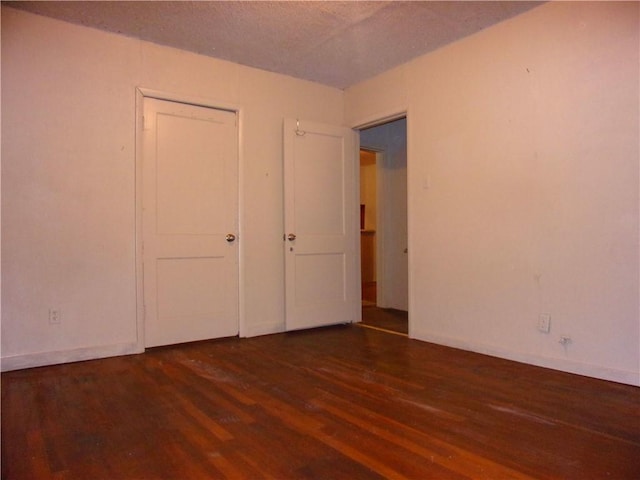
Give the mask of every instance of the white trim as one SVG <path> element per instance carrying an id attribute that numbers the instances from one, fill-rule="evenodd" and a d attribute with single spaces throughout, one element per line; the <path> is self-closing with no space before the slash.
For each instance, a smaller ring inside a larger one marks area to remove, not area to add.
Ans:
<path id="1" fill-rule="evenodd" d="M 134 196 L 135 206 L 134 205 L 135 225 L 134 237 L 135 245 L 135 272 L 136 294 L 136 339 L 138 352 L 144 352 L 145 347 L 144 324 L 143 267 L 142 261 L 143 257 L 142 250 L 142 166 L 142 138 L 144 103 L 144 92 L 140 89 L 136 89 L 136 107 L 135 130 L 135 192 Z"/>
<path id="2" fill-rule="evenodd" d="M 406 107 L 402 108 L 395 108 L 385 112 L 367 116 L 351 125 L 353 129 L 360 130 L 377 126 L 407 117 L 408 113 L 408 109 Z"/>
<path id="3" fill-rule="evenodd" d="M 414 329 L 412 338 L 441 345 L 518 362 L 540 367 L 616 382 L 640 387 L 637 372 L 622 370 L 569 360 L 563 358 L 545 357 L 538 355 L 512 351 L 491 345 L 466 341 L 454 338 L 432 334 L 425 331 L 418 331 Z"/>
<path id="4" fill-rule="evenodd" d="M 236 130 L 238 171 L 238 238 L 239 242 L 238 259 L 238 336 L 243 337 L 247 336 L 245 300 L 245 278 L 244 265 L 245 251 L 243 238 L 244 228 L 243 200 L 244 196 L 244 161 L 242 144 L 243 134 L 243 109 L 239 105 L 202 97 L 162 91 L 141 87 L 136 87 L 136 109 L 135 134 L 136 138 L 135 169 L 135 246 L 136 258 L 135 262 L 136 280 L 136 301 L 137 353 L 144 352 L 145 348 L 144 333 L 144 319 L 142 251 L 142 138 L 144 103 L 144 98 L 150 98 L 234 112 L 237 120 Z"/>
<path id="5" fill-rule="evenodd" d="M 169 101 L 198 106 L 239 113 L 241 109 L 238 105 L 226 102 L 198 96 L 188 95 L 156 90 L 143 87 L 137 87 L 136 89 L 143 97 Z"/>
<path id="6" fill-rule="evenodd" d="M 1 371 L 5 372 L 15 370 L 67 363 L 82 361 L 140 353 L 137 343 L 125 343 L 112 345 L 82 348 L 62 351 L 45 352 L 28 354 L 5 357 L 1 358 Z"/>
<path id="7" fill-rule="evenodd" d="M 407 271 L 408 278 L 407 280 L 408 324 L 408 334 L 409 338 L 413 338 L 414 326 L 412 319 L 412 313 L 415 307 L 413 303 L 413 285 L 415 285 L 413 277 L 412 260 L 413 252 L 415 251 L 412 240 L 414 237 L 412 229 L 413 222 L 411 213 L 412 207 L 411 199 L 414 198 L 411 178 L 413 178 L 412 172 L 414 168 L 411 139 L 413 138 L 411 130 L 411 117 L 409 109 L 405 110 L 406 128 L 406 147 L 407 151 L 406 155 L 407 195 L 407 254 L 407 262 L 408 266 Z"/>
<path id="8" fill-rule="evenodd" d="M 353 236 L 354 245 L 353 246 L 355 267 L 354 268 L 354 273 L 356 285 L 355 288 L 356 301 L 354 307 L 354 321 L 351 323 L 358 323 L 362 321 L 362 285 L 361 264 L 361 235 L 359 227 L 360 223 L 360 197 L 361 193 L 360 172 L 360 132 L 354 129 L 350 129 L 353 140 L 352 174 L 354 179 L 353 198 L 354 203 L 353 224 L 353 228 L 358 230 Z"/>
<path id="9" fill-rule="evenodd" d="M 244 199 L 245 186 L 243 136 L 244 116 L 242 108 L 236 105 L 235 109 L 237 122 L 236 130 L 237 134 L 238 178 L 238 219 L 238 238 L 239 242 L 238 263 L 238 293 L 239 337 L 247 337 L 246 315 L 245 262 L 246 255 L 244 235 L 245 216 Z"/>

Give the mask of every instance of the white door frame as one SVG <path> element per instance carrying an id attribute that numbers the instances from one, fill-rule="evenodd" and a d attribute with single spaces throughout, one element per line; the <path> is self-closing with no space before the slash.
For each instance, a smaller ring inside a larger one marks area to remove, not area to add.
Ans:
<path id="1" fill-rule="evenodd" d="M 145 352 L 145 319 L 143 290 L 142 219 L 142 176 L 143 154 L 142 141 L 144 102 L 144 98 L 151 98 L 235 112 L 237 119 L 238 184 L 238 232 L 239 244 L 238 258 L 239 280 L 238 284 L 239 292 L 238 319 L 239 337 L 246 336 L 245 314 L 244 263 L 245 255 L 243 237 L 244 229 L 243 200 L 244 184 L 242 138 L 242 108 L 237 105 L 206 98 L 155 90 L 142 87 L 136 87 L 135 154 L 135 256 L 136 302 L 137 352 Z"/>

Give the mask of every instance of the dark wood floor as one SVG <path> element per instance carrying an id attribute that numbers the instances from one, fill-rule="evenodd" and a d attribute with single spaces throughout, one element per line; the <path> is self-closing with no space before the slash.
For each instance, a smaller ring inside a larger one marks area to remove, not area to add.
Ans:
<path id="1" fill-rule="evenodd" d="M 267 478 L 276 479 L 477 478 L 640 479 L 640 389 L 529 366 L 416 341 L 400 336 L 350 325 L 247 339 L 229 339 L 150 350 L 146 354 L 12 372 L 2 374 L 2 479 L 130 479 Z"/>
<path id="2" fill-rule="evenodd" d="M 363 326 L 376 328 L 385 331 L 408 335 L 408 312 L 394 309 L 381 308 L 374 306 L 363 306 L 362 311 L 362 320 L 361 325 Z"/>

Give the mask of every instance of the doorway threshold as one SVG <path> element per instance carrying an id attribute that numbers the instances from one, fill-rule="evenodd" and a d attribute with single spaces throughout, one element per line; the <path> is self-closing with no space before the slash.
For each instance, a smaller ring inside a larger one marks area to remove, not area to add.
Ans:
<path id="1" fill-rule="evenodd" d="M 408 334 L 387 329 L 361 323 L 357 323 L 358 326 L 364 328 L 375 330 L 395 335 L 406 337 L 408 337 Z"/>

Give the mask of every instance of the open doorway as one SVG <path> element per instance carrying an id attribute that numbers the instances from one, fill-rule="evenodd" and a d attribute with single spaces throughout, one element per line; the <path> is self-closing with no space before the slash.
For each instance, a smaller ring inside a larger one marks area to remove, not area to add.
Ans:
<path id="1" fill-rule="evenodd" d="M 408 334 L 408 269 L 407 186 L 407 140 L 406 117 L 360 130 L 361 241 L 362 319 L 363 325 L 404 334 Z"/>
<path id="2" fill-rule="evenodd" d="M 377 238 L 376 234 L 377 226 L 377 189 L 378 185 L 377 174 L 378 152 L 361 147 L 360 152 L 360 220 L 361 270 L 362 302 L 363 307 L 377 306 Z"/>

